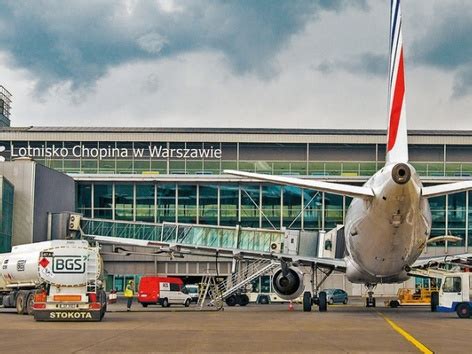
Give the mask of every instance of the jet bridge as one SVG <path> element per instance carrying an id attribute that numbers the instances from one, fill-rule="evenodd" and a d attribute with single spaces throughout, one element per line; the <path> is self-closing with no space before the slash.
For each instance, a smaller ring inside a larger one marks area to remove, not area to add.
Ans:
<path id="1" fill-rule="evenodd" d="M 222 249 L 238 251 L 265 252 L 281 252 L 287 230 L 272 230 L 238 227 L 216 226 L 176 223 L 154 223 L 119 221 L 82 218 L 81 223 L 81 229 L 83 237 L 104 241 L 108 237 L 110 241 L 114 238 L 129 240 L 144 241 L 154 243 L 185 246 L 193 247 L 197 249 Z M 140 246 L 141 242 L 136 242 L 135 246 Z"/>

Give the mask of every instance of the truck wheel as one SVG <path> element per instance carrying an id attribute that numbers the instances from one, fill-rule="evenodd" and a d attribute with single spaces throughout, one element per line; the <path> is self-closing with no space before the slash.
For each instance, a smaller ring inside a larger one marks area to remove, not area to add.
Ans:
<path id="1" fill-rule="evenodd" d="M 435 291 L 431 293 L 431 310 L 432 312 L 436 312 L 439 305 L 439 292 Z"/>
<path id="2" fill-rule="evenodd" d="M 229 296 L 226 300 L 226 304 L 231 307 L 236 305 L 238 301 L 237 300 L 236 296 L 234 295 Z"/>
<path id="3" fill-rule="evenodd" d="M 311 312 L 312 308 L 312 299 L 311 294 L 309 291 L 305 291 L 303 295 L 303 311 L 306 312 Z"/>
<path id="4" fill-rule="evenodd" d="M 26 300 L 27 302 L 26 293 L 23 291 L 19 291 L 16 300 L 16 305 L 17 313 L 20 314 L 25 314 L 26 308 Z"/>
<path id="5" fill-rule="evenodd" d="M 191 302 L 191 300 L 190 299 L 186 299 L 185 303 L 184 304 L 185 307 L 189 307 Z"/>
<path id="6" fill-rule="evenodd" d="M 322 312 L 326 312 L 327 310 L 327 296 L 326 292 L 323 291 L 319 293 L 319 300 L 318 298 L 319 304 L 319 311 Z"/>
<path id="7" fill-rule="evenodd" d="M 243 294 L 241 296 L 240 294 L 239 305 L 242 306 L 246 306 L 249 302 L 249 297 L 247 295 Z"/>
<path id="8" fill-rule="evenodd" d="M 142 303 L 142 305 L 144 308 L 148 307 L 148 304 L 146 303 Z"/>
<path id="9" fill-rule="evenodd" d="M 389 304 L 390 307 L 393 308 L 397 308 L 399 306 L 399 302 L 396 300 L 391 300 Z"/>
<path id="10" fill-rule="evenodd" d="M 164 298 L 162 301 L 162 307 L 167 308 L 165 307 L 169 307 L 169 302 L 167 298 Z"/>
<path id="11" fill-rule="evenodd" d="M 260 296 L 259 300 L 259 304 L 269 304 L 270 301 L 269 300 L 268 296 L 264 295 L 263 295 L 261 296 Z"/>
<path id="12" fill-rule="evenodd" d="M 471 309 L 468 303 L 460 303 L 456 308 L 456 312 L 459 318 L 470 318 L 471 314 Z"/>
<path id="13" fill-rule="evenodd" d="M 34 296 L 34 292 L 29 292 L 27 299 L 26 306 L 26 313 L 31 316 L 32 314 L 33 316 L 33 312 Z"/>

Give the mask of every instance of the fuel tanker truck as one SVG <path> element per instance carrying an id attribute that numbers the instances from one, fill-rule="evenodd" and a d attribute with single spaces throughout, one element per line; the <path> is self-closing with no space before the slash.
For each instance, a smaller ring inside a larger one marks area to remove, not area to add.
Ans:
<path id="1" fill-rule="evenodd" d="M 0 303 L 5 308 L 16 308 L 17 313 L 34 315 L 35 319 L 41 321 L 99 321 L 103 318 L 106 311 L 106 295 L 101 286 L 100 276 L 102 271 L 102 263 L 98 246 L 90 246 L 86 240 L 54 240 L 16 246 L 8 253 L 0 254 L 0 284 Z"/>

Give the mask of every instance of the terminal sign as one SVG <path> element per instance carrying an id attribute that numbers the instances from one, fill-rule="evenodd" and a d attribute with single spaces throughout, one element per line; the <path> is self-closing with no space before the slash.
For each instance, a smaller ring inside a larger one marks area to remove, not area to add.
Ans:
<path id="1" fill-rule="evenodd" d="M 205 148 L 170 148 L 159 145 L 150 145 L 146 147 L 134 147 L 130 149 L 122 147 L 114 147 L 110 145 L 106 147 L 88 147 L 80 144 L 67 148 L 53 144 L 49 146 L 42 145 L 38 147 L 29 146 L 25 147 L 16 147 L 11 142 L 11 158 L 25 157 L 36 158 L 96 158 L 100 159 L 121 158 L 141 158 L 180 159 L 221 159 L 222 153 L 221 147 L 216 148 L 212 146 Z"/>

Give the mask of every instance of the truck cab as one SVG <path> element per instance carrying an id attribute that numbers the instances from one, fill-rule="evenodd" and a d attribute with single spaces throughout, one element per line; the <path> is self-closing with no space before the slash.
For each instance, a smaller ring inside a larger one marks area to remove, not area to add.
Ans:
<path id="1" fill-rule="evenodd" d="M 443 276 L 441 286 L 439 292 L 439 302 L 438 311 L 443 312 L 456 312 L 459 318 L 470 318 L 472 311 L 472 303 L 470 286 L 471 286 L 470 278 L 472 274 L 471 272 L 452 272 Z"/>

